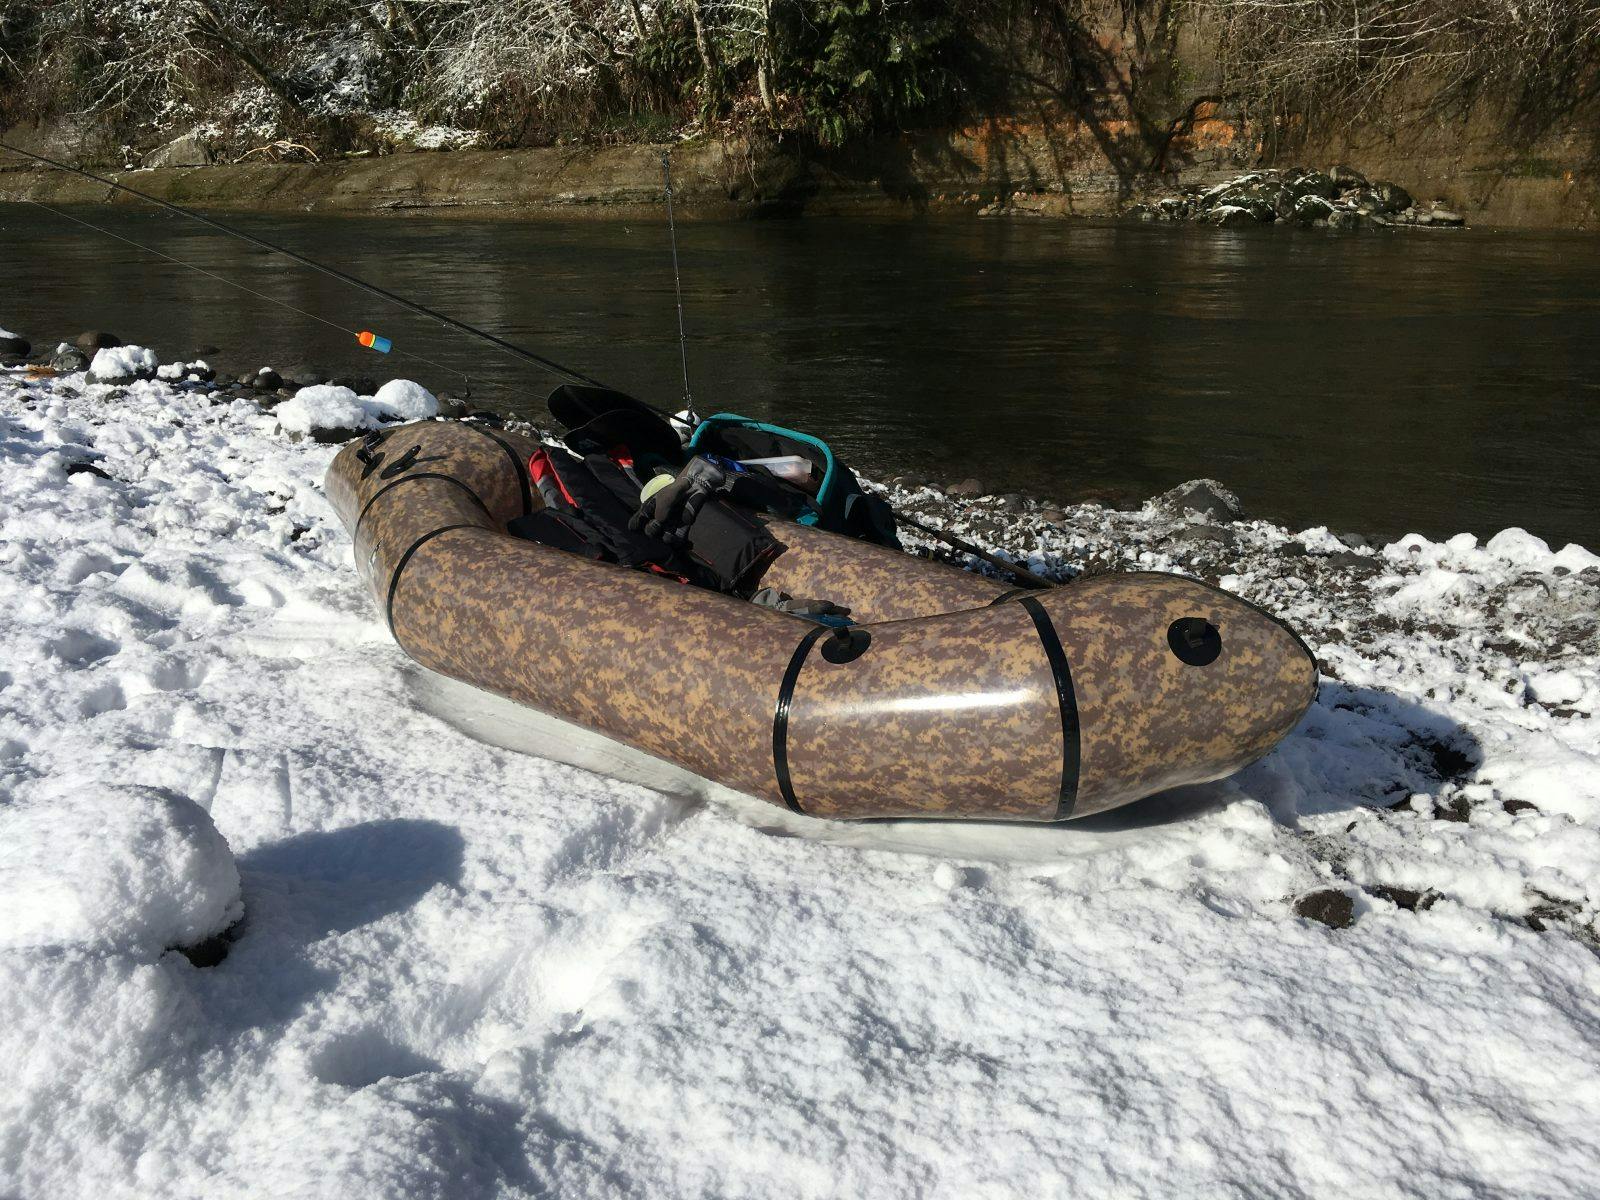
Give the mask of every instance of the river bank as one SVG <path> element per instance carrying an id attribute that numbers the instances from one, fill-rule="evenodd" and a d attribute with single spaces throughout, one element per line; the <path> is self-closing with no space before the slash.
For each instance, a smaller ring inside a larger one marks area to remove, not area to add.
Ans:
<path id="1" fill-rule="evenodd" d="M 1279 1197 L 1444 1193 L 1588 1196 L 1596 1154 L 1596 916 L 1600 911 L 1599 558 L 1521 533 L 1380 544 L 1238 517 L 1207 487 L 1122 510 L 889 486 L 896 504 L 1061 579 L 1108 568 L 1192 572 L 1283 614 L 1317 652 L 1324 682 L 1307 720 L 1273 755 L 1233 778 L 1065 827 L 852 826 L 631 785 L 476 742 L 430 710 L 352 566 L 350 542 L 319 488 L 334 447 L 291 437 L 277 411 L 298 398 L 204 382 L 204 371 L 126 347 L 101 374 L 0 375 L 0 773 L 0 991 L 0 1191 L 58 1196 L 364 1195 L 900 1196 L 1214 1194 L 1249 1184 Z"/>
<path id="2" fill-rule="evenodd" d="M 1409 193 L 1476 226 L 1582 230 L 1600 228 L 1600 189 L 1585 168 L 1501 161 L 1472 139 L 1456 143 L 1439 130 L 1410 147 L 1383 147 L 1359 139 L 1271 156 L 1232 122 L 1211 118 L 1191 121 L 1167 169 L 1130 172 L 1105 155 L 1095 126 L 1071 121 L 1036 127 L 1010 125 L 883 141 L 845 155 L 819 156 L 763 140 L 703 138 L 672 144 L 410 151 L 308 161 L 215 162 L 188 137 L 177 139 L 189 152 L 174 155 L 161 148 L 148 160 L 174 164 L 98 172 L 167 201 L 222 211 L 413 214 L 508 219 L 632 219 L 659 214 L 664 196 L 661 155 L 671 149 L 677 211 L 688 218 L 828 216 L 895 217 L 1113 217 L 1142 210 L 1177 192 L 1205 192 L 1256 166 L 1296 167 L 1305 161 L 1335 172 L 1347 164 L 1375 179 L 1392 180 Z M 78 175 L 32 166 L 16 155 L 0 155 L 0 202 L 30 201 L 55 204 L 139 203 Z M 13 129 L 1 137 L 44 154 L 73 156 L 46 134 Z M 1314 156 L 1341 152 L 1348 156 L 1324 162 Z"/>

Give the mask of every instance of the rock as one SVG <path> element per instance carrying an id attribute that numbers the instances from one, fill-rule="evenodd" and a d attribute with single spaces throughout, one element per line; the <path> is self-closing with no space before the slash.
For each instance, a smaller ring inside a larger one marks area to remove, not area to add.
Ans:
<path id="1" fill-rule="evenodd" d="M 1027 503 L 1024 497 L 1018 493 L 1009 493 L 999 496 L 999 505 L 1003 510 L 1014 513 L 1020 513 L 1026 511 Z"/>
<path id="2" fill-rule="evenodd" d="M 982 484 L 976 478 L 968 478 L 952 485 L 945 491 L 949 496 L 974 497 L 985 495 L 986 491 Z"/>
<path id="3" fill-rule="evenodd" d="M 92 462 L 86 461 L 73 461 L 66 464 L 65 473 L 69 476 L 81 474 L 89 474 L 105 480 L 112 480 L 113 476 Z"/>
<path id="4" fill-rule="evenodd" d="M 1252 226 L 1259 223 L 1258 218 L 1250 209 L 1237 205 L 1219 205 L 1208 212 L 1205 218 L 1209 224 L 1224 228 Z"/>
<path id="5" fill-rule="evenodd" d="M 155 376 L 159 363 L 154 353 L 142 347 L 117 345 L 96 350 L 89 366 L 88 380 L 92 383 L 105 384 L 149 379 Z"/>
<path id="6" fill-rule="evenodd" d="M 1378 573 L 1382 565 L 1377 559 L 1347 551 L 1340 551 L 1324 556 L 1321 560 L 1329 565 L 1359 576 L 1368 576 Z"/>
<path id="7" fill-rule="evenodd" d="M 1237 535 L 1229 529 L 1209 524 L 1184 526 L 1170 534 L 1167 540 L 1172 545 L 1192 545 L 1202 543 L 1209 543 L 1229 547 L 1237 544 Z"/>
<path id="8" fill-rule="evenodd" d="M 1180 516 L 1192 512 L 1214 521 L 1231 521 L 1243 518 L 1244 512 L 1238 497 L 1218 481 L 1207 479 L 1198 479 L 1181 484 L 1151 501 L 1149 507 L 1172 516 Z"/>
<path id="9" fill-rule="evenodd" d="M 1294 902 L 1294 911 L 1297 916 L 1318 922 L 1334 929 L 1348 928 L 1354 924 L 1354 901 L 1346 892 L 1331 888 L 1322 889 L 1302 895 Z"/>
<path id="10" fill-rule="evenodd" d="M 1293 219 L 1300 224 L 1312 224 L 1327 220 L 1335 210 L 1331 202 L 1327 199 L 1315 194 L 1306 194 L 1296 200 L 1293 212 Z"/>
<path id="11" fill-rule="evenodd" d="M 1357 533 L 1342 533 L 1336 535 L 1339 541 L 1353 549 L 1376 549 L 1371 540 L 1364 535 Z"/>
<path id="12" fill-rule="evenodd" d="M 186 361 L 209 360 L 221 354 L 220 349 L 213 345 L 201 345 L 183 357 Z"/>
<path id="13" fill-rule="evenodd" d="M 144 156 L 142 163 L 145 168 L 206 166 L 213 162 L 213 156 L 209 148 L 192 129 Z"/>
<path id="14" fill-rule="evenodd" d="M 1413 207 L 1413 199 L 1405 189 L 1394 183 L 1381 181 L 1370 186 L 1370 192 L 1376 199 L 1379 206 L 1377 211 L 1385 213 L 1398 213 Z"/>
<path id="15" fill-rule="evenodd" d="M 89 331 L 80 334 L 74 339 L 74 343 L 79 349 L 91 354 L 99 349 L 119 347 L 123 345 L 122 340 L 115 335 L 101 331 Z"/>
<path id="16" fill-rule="evenodd" d="M 0 329 L 0 358 L 20 360 L 26 358 L 31 349 L 31 343 L 19 335 Z"/>
<path id="17" fill-rule="evenodd" d="M 1368 187 L 1368 180 L 1362 173 L 1346 165 L 1336 165 L 1327 172 L 1328 176 L 1338 190 L 1342 192 Z"/>
<path id="18" fill-rule="evenodd" d="M 466 415 L 470 407 L 464 399 L 450 394 L 439 395 L 439 415 L 449 419 L 461 419 Z"/>
<path id="19" fill-rule="evenodd" d="M 284 370 L 281 374 L 285 381 L 297 388 L 317 386 L 327 382 L 327 376 L 323 373 L 305 365 L 297 365 Z"/>
<path id="20" fill-rule="evenodd" d="M 253 375 L 240 380 L 247 383 L 258 391 L 273 392 L 283 387 L 284 381 L 278 372 L 268 367 L 262 367 Z"/>
<path id="21" fill-rule="evenodd" d="M 1431 890 L 1421 891 L 1393 886 L 1379 885 L 1366 889 L 1370 894 L 1389 901 L 1404 911 L 1426 911 L 1434 905 L 1440 897 L 1439 893 Z"/>
<path id="22" fill-rule="evenodd" d="M 1067 515 L 1064 510 L 1051 506 L 1046 506 L 1039 511 L 1038 516 L 1040 520 L 1048 524 L 1058 525 L 1064 523 Z"/>
<path id="23" fill-rule="evenodd" d="M 337 375 L 327 382 L 333 386 L 344 387 L 362 396 L 370 396 L 376 393 L 378 386 L 375 380 L 370 377 L 353 375 Z"/>
<path id="24" fill-rule="evenodd" d="M 64 344 L 64 348 L 58 350 L 52 357 L 49 364 L 56 371 L 62 373 L 73 373 L 87 370 L 90 363 L 89 355 L 77 347 Z"/>
<path id="25" fill-rule="evenodd" d="M 1291 180 L 1286 180 L 1285 189 L 1298 199 L 1307 196 L 1314 196 L 1321 199 L 1332 200 L 1338 195 L 1338 188 L 1333 179 L 1325 173 L 1314 171 L 1304 171 Z"/>
<path id="26" fill-rule="evenodd" d="M 1456 227 L 1465 226 L 1465 218 L 1460 214 L 1450 210 L 1435 207 L 1428 215 L 1428 223 L 1438 226 Z"/>
<path id="27" fill-rule="evenodd" d="M 1357 210 L 1347 209 L 1335 209 L 1328 215 L 1327 222 L 1329 227 L 1340 229 L 1359 229 L 1366 225 L 1368 221 L 1367 215 Z"/>
<path id="28" fill-rule="evenodd" d="M 1525 800 L 1517 799 L 1507 799 L 1502 802 L 1502 807 L 1505 812 L 1512 815 L 1525 811 L 1539 813 L 1537 806 Z"/>

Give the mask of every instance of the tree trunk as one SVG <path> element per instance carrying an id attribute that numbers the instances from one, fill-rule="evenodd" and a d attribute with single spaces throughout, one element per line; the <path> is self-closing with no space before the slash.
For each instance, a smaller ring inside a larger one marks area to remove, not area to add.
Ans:
<path id="1" fill-rule="evenodd" d="M 686 4 L 691 17 L 697 48 L 703 67 L 703 82 L 707 98 L 713 98 L 718 91 L 717 80 L 718 74 L 716 52 L 704 20 L 700 0 L 686 0 Z"/>

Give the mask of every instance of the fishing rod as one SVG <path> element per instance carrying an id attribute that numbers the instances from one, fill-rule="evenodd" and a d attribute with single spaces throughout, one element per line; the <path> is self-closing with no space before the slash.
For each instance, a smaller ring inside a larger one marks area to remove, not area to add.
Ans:
<path id="1" fill-rule="evenodd" d="M 661 156 L 673 270 L 683 388 L 683 399 L 684 409 L 692 424 L 697 422 L 689 382 L 683 300 L 673 205 L 673 193 L 670 169 L 670 149 L 663 149 Z"/>
<path id="2" fill-rule="evenodd" d="M 253 244 L 457 331 L 479 339 L 502 353 L 542 368 L 575 383 L 598 387 L 606 386 L 588 375 L 471 325 L 303 254 L 117 181 L 0 140 L 0 148 L 59 170 L 74 174 L 179 214 L 234 238 Z M 388 354 L 392 345 L 389 339 L 361 330 L 356 336 L 363 346 Z M 210 274 L 191 264 L 160 255 L 178 264 Z"/>

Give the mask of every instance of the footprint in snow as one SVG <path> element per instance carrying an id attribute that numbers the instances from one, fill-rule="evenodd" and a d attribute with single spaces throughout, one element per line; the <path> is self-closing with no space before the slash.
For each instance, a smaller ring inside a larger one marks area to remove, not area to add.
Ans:
<path id="1" fill-rule="evenodd" d="M 115 682 L 107 682 L 96 687 L 86 694 L 79 702 L 78 708 L 81 715 L 88 718 L 127 708 L 126 696 L 121 686 Z"/>
<path id="2" fill-rule="evenodd" d="M 47 650 L 66 664 L 80 668 L 89 666 L 115 654 L 121 649 L 121 643 L 86 630 L 71 629 L 45 643 Z"/>

